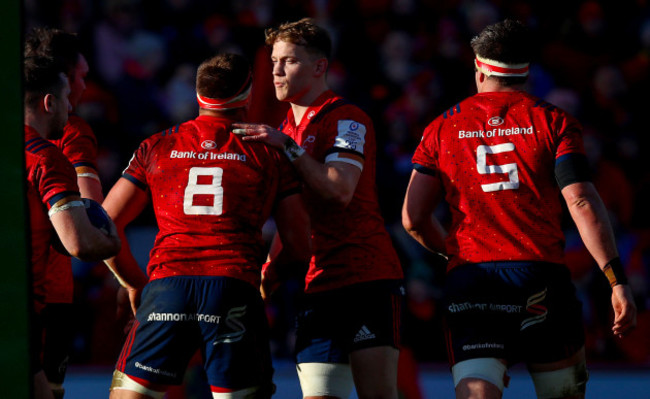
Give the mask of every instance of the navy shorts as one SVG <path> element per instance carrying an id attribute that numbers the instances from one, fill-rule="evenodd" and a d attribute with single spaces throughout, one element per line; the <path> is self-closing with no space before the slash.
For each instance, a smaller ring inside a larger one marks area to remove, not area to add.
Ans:
<path id="1" fill-rule="evenodd" d="M 270 356 L 268 323 L 260 293 L 250 284 L 234 278 L 195 276 L 189 277 L 170 277 L 152 281 L 143 289 L 141 305 L 137 312 L 135 325 L 128 336 L 115 369 L 152 384 L 175 385 L 181 384 L 187 365 L 198 348 L 201 352 L 210 386 L 237 390 L 255 386 L 266 386 L 271 383 L 273 373 Z"/>
<path id="2" fill-rule="evenodd" d="M 489 357 L 505 359 L 510 365 L 518 362 L 533 363 L 546 363 L 565 359 L 578 351 L 584 344 L 584 334 L 581 302 L 577 299 L 568 269 L 562 265 L 539 262 L 496 262 L 494 263 L 468 264 L 456 267 L 449 272 L 445 284 L 444 303 L 449 361 L 452 365 L 464 360 L 475 358 Z"/>
<path id="3" fill-rule="evenodd" d="M 323 363 L 349 363 L 348 354 L 356 350 L 381 346 L 398 346 L 400 335 L 400 315 L 404 293 L 402 280 L 382 280 L 356 284 L 325 292 L 304 295 L 297 318 L 296 363 L 318 362 Z"/>

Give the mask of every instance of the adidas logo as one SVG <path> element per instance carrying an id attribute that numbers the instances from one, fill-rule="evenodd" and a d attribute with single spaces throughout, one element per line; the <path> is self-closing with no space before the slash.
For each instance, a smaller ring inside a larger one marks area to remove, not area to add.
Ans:
<path id="1" fill-rule="evenodd" d="M 370 331 L 364 324 L 355 336 L 354 341 L 356 343 L 362 341 L 376 338 L 375 334 L 370 332 Z"/>

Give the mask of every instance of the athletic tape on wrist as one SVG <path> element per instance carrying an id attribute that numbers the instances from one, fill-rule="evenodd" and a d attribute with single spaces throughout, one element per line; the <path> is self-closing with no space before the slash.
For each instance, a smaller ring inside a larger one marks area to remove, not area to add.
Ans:
<path id="1" fill-rule="evenodd" d="M 293 139 L 289 137 L 285 142 L 284 147 L 284 152 L 292 163 L 305 153 L 305 150 L 296 143 Z"/>
<path id="2" fill-rule="evenodd" d="M 619 284 L 627 284 L 628 282 L 620 257 L 616 257 L 610 261 L 603 267 L 603 271 L 610 283 L 610 286 L 613 287 Z"/>
<path id="3" fill-rule="evenodd" d="M 81 201 L 72 201 L 61 205 L 56 205 L 51 208 L 48 212 L 48 215 L 50 218 L 55 214 L 61 211 L 62 211 L 75 207 L 85 207 L 85 204 Z"/>

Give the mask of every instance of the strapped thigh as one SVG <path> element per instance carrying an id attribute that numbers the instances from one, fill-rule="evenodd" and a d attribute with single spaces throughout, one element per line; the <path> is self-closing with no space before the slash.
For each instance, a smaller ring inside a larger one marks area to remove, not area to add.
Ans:
<path id="1" fill-rule="evenodd" d="M 507 372 L 507 366 L 495 358 L 476 358 L 459 362 L 452 367 L 452 372 L 454 383 L 454 387 L 458 385 L 462 379 L 471 378 L 480 379 L 489 382 L 497 387 L 502 393 L 509 380 Z"/>
<path id="2" fill-rule="evenodd" d="M 119 370 L 115 370 L 113 374 L 110 390 L 127 390 L 131 391 L 136 392 L 143 395 L 149 396 L 155 399 L 161 399 L 165 396 L 165 391 L 157 391 L 147 387 Z"/>
<path id="3" fill-rule="evenodd" d="M 303 395 L 303 397 L 314 396 L 331 396 L 341 398 L 348 398 L 351 393 L 354 386 L 351 369 L 348 364 L 336 363 L 299 363 L 297 366 L 297 371 Z"/>
<path id="4" fill-rule="evenodd" d="M 581 395 L 585 394 L 588 377 L 588 373 L 585 360 L 572 366 L 558 370 L 541 372 L 530 372 L 535 388 L 537 395 L 539 399 L 548 399 L 562 397 Z"/>

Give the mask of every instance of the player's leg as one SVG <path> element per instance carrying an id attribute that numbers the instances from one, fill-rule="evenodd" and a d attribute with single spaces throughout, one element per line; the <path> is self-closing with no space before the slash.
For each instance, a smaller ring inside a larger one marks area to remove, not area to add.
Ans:
<path id="1" fill-rule="evenodd" d="M 32 308 L 30 316 L 30 360 L 30 370 L 32 377 L 32 388 L 34 399 L 54 399 L 53 393 L 48 382 L 42 365 L 41 358 L 43 347 L 42 337 L 43 335 L 43 327 L 41 315 L 36 313 L 34 308 Z"/>
<path id="2" fill-rule="evenodd" d="M 110 389 L 110 399 L 163 399 L 167 388 L 165 385 L 155 384 L 145 380 L 130 376 L 116 369 L 114 372 Z"/>
<path id="3" fill-rule="evenodd" d="M 517 285 L 512 283 L 510 276 L 511 267 L 500 268 L 496 263 L 490 264 L 468 264 L 456 267 L 448 273 L 445 283 L 444 301 L 443 308 L 445 312 L 445 335 L 456 395 L 458 399 L 474 398 L 497 399 L 501 398 L 509 379 L 507 371 L 508 348 L 515 345 L 520 323 L 520 312 L 524 309 Z"/>
<path id="4" fill-rule="evenodd" d="M 111 399 L 136 398 L 145 398 L 162 399 L 168 386 L 181 384 L 185 370 L 190 359 L 198 348 L 201 340 L 196 321 L 197 316 L 196 307 L 192 293 L 196 291 L 197 278 L 181 277 L 169 277 L 148 282 L 142 293 L 141 305 L 136 315 L 136 320 L 126 340 L 117 362 L 111 385 Z"/>
<path id="5" fill-rule="evenodd" d="M 351 309 L 348 334 L 346 343 L 349 348 L 350 363 L 357 393 L 360 398 L 377 398 L 396 399 L 398 395 L 397 384 L 401 313 L 403 294 L 401 281 L 378 281 L 353 285 L 348 303 Z"/>
<path id="6" fill-rule="evenodd" d="M 509 379 L 507 372 L 507 367 L 503 359 L 489 358 L 478 358 L 461 361 L 455 364 L 452 368 L 452 374 L 455 387 L 456 399 L 472 398 L 479 399 L 500 399 Z"/>
<path id="7" fill-rule="evenodd" d="M 349 397 L 354 386 L 351 369 L 349 365 L 344 363 L 332 363 L 307 362 L 297 364 L 297 371 L 304 399 L 345 399 Z"/>
<path id="8" fill-rule="evenodd" d="M 73 305 L 69 303 L 55 303 L 46 305 L 41 314 L 43 321 L 44 334 L 43 353 L 43 368 L 54 395 L 55 399 L 62 399 L 64 396 L 64 389 L 63 384 L 68 363 L 70 349 L 72 345 L 72 340 Z"/>
<path id="9" fill-rule="evenodd" d="M 542 399 L 559 398 L 584 399 L 588 375 L 585 358 L 584 341 L 584 329 L 582 323 L 582 306 L 575 294 L 575 288 L 572 283 L 568 269 L 562 266 L 548 264 L 543 268 L 544 278 L 547 282 L 547 291 L 546 298 L 541 304 L 546 307 L 545 319 L 524 330 L 525 341 L 531 343 L 527 350 L 526 362 L 533 381 L 538 398 Z"/>
<path id="10" fill-rule="evenodd" d="M 51 389 L 44 372 L 41 370 L 34 374 L 33 381 L 33 393 L 35 399 L 54 399 L 54 397 Z"/>
<path id="11" fill-rule="evenodd" d="M 297 317 L 296 350 L 297 371 L 303 396 L 307 399 L 345 399 L 350 396 L 354 385 L 347 352 L 342 342 L 345 316 L 349 308 L 343 305 L 348 298 L 344 292 L 337 291 L 303 295 Z"/>
<path id="12" fill-rule="evenodd" d="M 397 369 L 399 352 L 395 347 L 389 346 L 379 346 L 353 351 L 350 355 L 350 362 L 351 366 L 357 393 L 360 399 L 367 398 L 388 398 L 395 399 L 398 397 L 397 384 Z"/>
<path id="13" fill-rule="evenodd" d="M 584 347 L 568 358 L 556 362 L 546 363 L 532 363 L 527 366 L 534 384 L 538 399 L 583 399 L 585 396 L 585 391 L 588 375 L 585 358 L 585 352 Z"/>
<path id="14" fill-rule="evenodd" d="M 226 277 L 203 278 L 200 294 L 197 298 L 199 322 L 204 344 L 205 368 L 213 399 L 269 399 L 276 390 L 272 380 L 273 372 L 270 352 L 269 329 L 264 306 L 259 290 L 251 284 L 238 279 Z"/>

